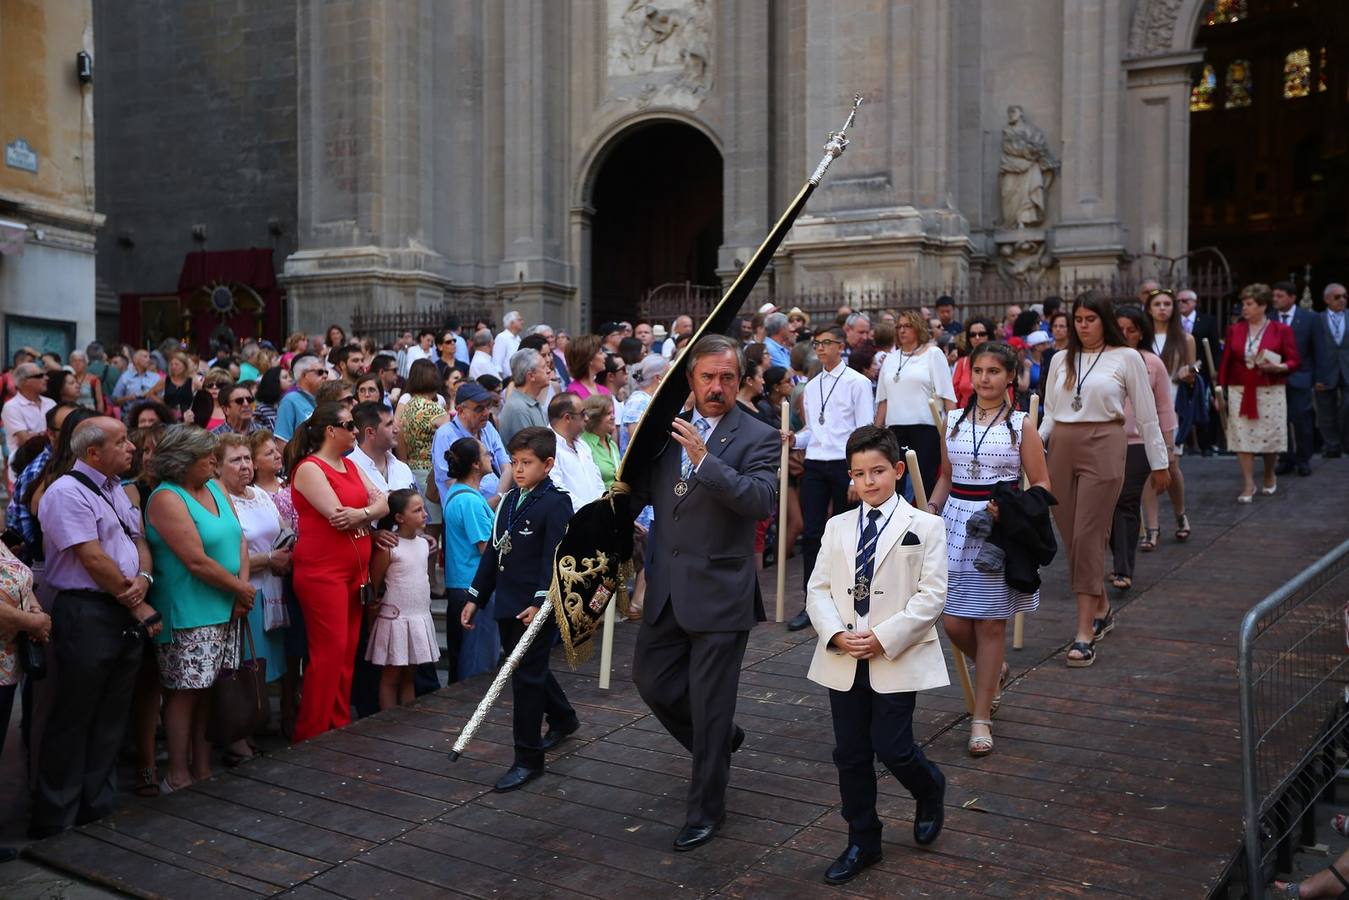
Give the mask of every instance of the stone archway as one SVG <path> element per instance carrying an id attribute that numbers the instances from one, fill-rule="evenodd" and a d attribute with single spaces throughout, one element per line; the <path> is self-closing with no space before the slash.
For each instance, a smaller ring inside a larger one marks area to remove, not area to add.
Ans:
<path id="1" fill-rule="evenodd" d="M 582 278 L 589 288 L 582 329 L 610 319 L 632 319 L 645 292 L 665 282 L 717 283 L 717 253 L 722 241 L 722 182 L 724 165 L 719 149 L 701 129 L 672 117 L 637 121 L 603 144 L 589 170 L 580 209 L 588 229 L 588 245 Z"/>

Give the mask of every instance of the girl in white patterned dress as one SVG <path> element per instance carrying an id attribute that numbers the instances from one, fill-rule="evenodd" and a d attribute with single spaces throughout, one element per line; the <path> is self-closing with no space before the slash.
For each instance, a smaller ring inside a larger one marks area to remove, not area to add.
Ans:
<path id="1" fill-rule="evenodd" d="M 415 696 L 414 675 L 417 664 L 438 661 L 440 653 L 431 612 L 429 579 L 427 572 L 429 545 L 419 534 L 427 522 L 425 502 L 415 489 L 399 489 L 388 496 L 389 514 L 380 524 L 382 528 L 392 529 L 398 537 L 398 544 L 388 551 L 376 546 L 371 562 L 371 583 L 377 596 L 382 585 L 385 592 L 370 630 L 366 660 L 383 667 L 379 695 L 381 710 L 412 702 Z"/>
<path id="2" fill-rule="evenodd" d="M 992 752 L 991 717 L 1001 699 L 1001 691 L 1010 672 L 1005 662 L 1005 621 L 1016 613 L 1036 610 L 1040 593 L 1028 594 L 1009 587 L 1003 574 L 976 571 L 974 564 L 983 540 L 967 537 L 966 524 L 974 514 L 987 509 L 996 518 L 996 504 L 990 501 L 993 486 L 1001 482 L 1017 483 L 1023 466 L 1032 485 L 1050 488 L 1042 441 L 1025 413 L 1012 410 L 1008 389 L 1017 375 L 1017 353 L 1004 343 L 988 343 L 974 350 L 970 360 L 974 393 L 964 410 L 950 415 L 946 429 L 941 474 L 928 508 L 946 520 L 949 584 L 943 624 L 952 642 L 976 664 L 975 705 L 968 748 L 970 755 L 982 756 Z"/>

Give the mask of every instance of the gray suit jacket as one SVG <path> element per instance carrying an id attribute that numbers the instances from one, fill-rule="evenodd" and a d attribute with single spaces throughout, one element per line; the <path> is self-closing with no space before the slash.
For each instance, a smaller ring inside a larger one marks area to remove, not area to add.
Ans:
<path id="1" fill-rule="evenodd" d="M 708 454 L 689 481 L 689 489 L 682 498 L 674 493 L 681 469 L 681 445 L 671 438 L 643 481 L 632 486 L 636 507 L 651 504 L 655 512 L 651 559 L 646 572 L 647 584 L 644 617 L 653 624 L 669 602 L 677 622 L 686 631 L 746 631 L 765 618 L 755 565 L 754 550 L 756 524 L 776 511 L 780 438 L 776 430 L 732 406 L 707 440 Z"/>
<path id="2" fill-rule="evenodd" d="M 1341 386 L 1349 387 L 1349 312 L 1345 312 L 1346 326 L 1340 343 L 1336 345 L 1329 323 L 1328 312 L 1324 311 L 1317 315 L 1318 335 L 1316 382 L 1333 388 Z"/>

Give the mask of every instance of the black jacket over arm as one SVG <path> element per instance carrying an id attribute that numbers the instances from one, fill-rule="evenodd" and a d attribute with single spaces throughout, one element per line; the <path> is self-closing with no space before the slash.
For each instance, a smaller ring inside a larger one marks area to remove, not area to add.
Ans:
<path id="1" fill-rule="evenodd" d="M 1023 492 L 1014 483 L 998 483 L 994 488 L 992 499 L 998 504 L 999 517 L 989 541 L 1005 550 L 1005 582 L 1015 590 L 1032 593 L 1041 587 L 1039 569 L 1050 564 L 1056 555 L 1057 547 L 1050 516 L 1050 508 L 1058 503 L 1051 493 L 1037 486 Z"/>

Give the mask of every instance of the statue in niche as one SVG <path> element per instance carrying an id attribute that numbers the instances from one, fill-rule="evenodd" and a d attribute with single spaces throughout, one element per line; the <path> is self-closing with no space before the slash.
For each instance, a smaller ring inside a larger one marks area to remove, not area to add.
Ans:
<path id="1" fill-rule="evenodd" d="M 999 185 L 1001 202 L 1002 228 L 1010 230 L 1033 228 L 1044 224 L 1046 216 L 1046 195 L 1059 164 L 1050 151 L 1044 131 L 1026 119 L 1021 106 L 1013 105 L 1008 108 L 1008 122 L 1002 132 L 1001 157 L 999 171 Z"/>

